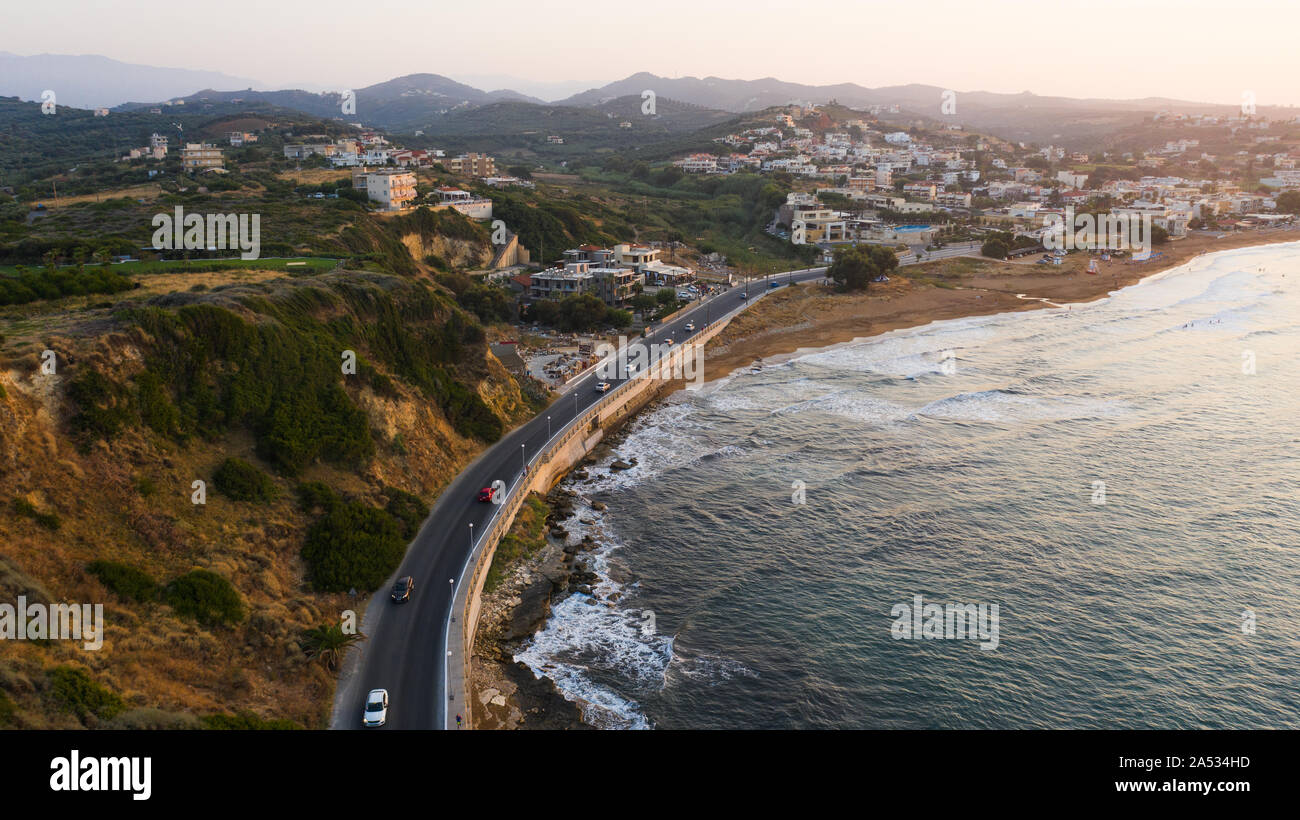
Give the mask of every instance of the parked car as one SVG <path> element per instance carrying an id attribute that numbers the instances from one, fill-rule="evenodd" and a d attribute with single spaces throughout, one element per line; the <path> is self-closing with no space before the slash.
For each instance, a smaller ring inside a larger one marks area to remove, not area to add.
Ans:
<path id="1" fill-rule="evenodd" d="M 387 713 L 389 705 L 389 697 L 386 689 L 373 689 L 368 695 L 363 717 L 363 725 L 369 727 L 383 726 L 386 722 Z"/>
<path id="2" fill-rule="evenodd" d="M 409 576 L 403 576 L 397 580 L 391 594 L 392 600 L 398 603 L 404 603 L 409 601 L 414 585 L 413 578 Z"/>
<path id="3" fill-rule="evenodd" d="M 478 502 L 491 502 L 493 499 L 496 492 L 496 489 L 492 487 L 484 487 L 479 492 L 477 498 Z"/>

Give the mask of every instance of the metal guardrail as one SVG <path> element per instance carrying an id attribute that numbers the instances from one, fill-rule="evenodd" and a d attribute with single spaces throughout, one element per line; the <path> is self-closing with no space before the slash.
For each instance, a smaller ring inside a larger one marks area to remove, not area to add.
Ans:
<path id="1" fill-rule="evenodd" d="M 465 684 L 470 679 L 470 660 L 472 656 L 472 644 L 478 621 L 469 617 L 471 594 L 477 596 L 496 544 L 506 533 L 527 496 L 523 490 L 531 484 L 554 455 L 575 437 L 585 432 L 592 421 L 598 419 L 602 411 L 621 399 L 625 392 L 655 372 L 661 374 L 666 362 L 676 355 L 684 355 L 685 347 L 679 347 L 658 359 L 654 365 L 620 384 L 601 400 L 582 412 L 551 437 L 541 450 L 525 463 L 525 467 L 505 493 L 506 501 L 499 505 L 482 532 L 477 535 L 459 577 L 451 611 L 446 627 L 447 662 L 444 667 L 444 678 L 448 699 L 443 705 L 446 709 L 444 729 L 460 728 L 455 723 L 456 711 L 451 704 L 460 703 L 465 727 L 470 727 L 472 706 Z M 696 331 L 692 336 L 699 337 L 719 328 L 761 299 L 775 288 L 765 287 L 741 305 Z M 451 643 L 451 626 L 458 615 L 460 619 L 460 648 L 453 649 Z M 473 569 L 467 584 L 465 576 L 472 563 Z"/>

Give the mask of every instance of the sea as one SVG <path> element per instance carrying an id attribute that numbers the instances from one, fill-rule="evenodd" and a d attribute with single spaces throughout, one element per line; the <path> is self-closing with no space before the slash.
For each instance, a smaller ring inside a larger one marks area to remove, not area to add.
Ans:
<path id="1" fill-rule="evenodd" d="M 1091 303 L 944 321 L 782 357 L 669 396 L 630 423 L 614 454 L 637 462 L 629 471 L 591 470 L 587 480 L 565 480 L 579 495 L 571 536 L 593 535 L 602 546 L 586 555 L 600 582 L 554 606 L 552 617 L 516 657 L 581 705 L 586 723 L 613 729 L 960 728 L 1299 728 L 1300 701 L 1300 242 L 1207 254 Z"/>

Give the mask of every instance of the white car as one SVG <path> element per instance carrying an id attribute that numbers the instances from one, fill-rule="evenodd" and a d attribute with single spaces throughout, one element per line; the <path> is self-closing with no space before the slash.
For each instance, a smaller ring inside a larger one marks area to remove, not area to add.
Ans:
<path id="1" fill-rule="evenodd" d="M 363 715 L 363 725 L 369 727 L 383 726 L 386 722 L 387 713 L 389 705 L 388 691 L 384 689 L 374 689 L 369 693 Z"/>
<path id="2" fill-rule="evenodd" d="M 689 332 L 693 332 L 696 328 L 694 322 L 688 322 L 685 326 L 685 330 Z"/>
<path id="3" fill-rule="evenodd" d="M 607 392 L 611 387 L 610 382 L 602 382 L 596 383 L 595 388 L 596 392 L 601 393 Z"/>

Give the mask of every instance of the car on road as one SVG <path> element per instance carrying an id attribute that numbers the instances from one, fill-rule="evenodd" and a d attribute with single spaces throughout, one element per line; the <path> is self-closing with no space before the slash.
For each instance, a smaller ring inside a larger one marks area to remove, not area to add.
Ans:
<path id="1" fill-rule="evenodd" d="M 494 487 L 484 487 L 479 492 L 477 498 L 478 502 L 491 502 L 495 496 L 496 490 Z"/>
<path id="2" fill-rule="evenodd" d="M 689 332 L 695 331 L 696 327 L 693 322 L 688 322 L 685 326 L 685 330 Z"/>
<path id="3" fill-rule="evenodd" d="M 598 382 L 595 386 L 595 391 L 599 393 L 604 393 L 611 389 L 611 385 L 609 382 L 605 382 L 601 381 L 603 382 Z"/>
<path id="4" fill-rule="evenodd" d="M 670 346 L 674 345 L 674 340 L 671 338 L 669 338 L 665 340 L 665 345 Z"/>
<path id="5" fill-rule="evenodd" d="M 409 601 L 414 585 L 413 578 L 409 576 L 404 576 L 397 580 L 390 596 L 394 602 L 403 603 Z"/>
<path id="6" fill-rule="evenodd" d="M 386 722 L 389 705 L 389 696 L 386 689 L 374 689 L 368 694 L 365 709 L 363 715 L 363 725 L 369 727 L 383 726 Z"/>

